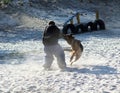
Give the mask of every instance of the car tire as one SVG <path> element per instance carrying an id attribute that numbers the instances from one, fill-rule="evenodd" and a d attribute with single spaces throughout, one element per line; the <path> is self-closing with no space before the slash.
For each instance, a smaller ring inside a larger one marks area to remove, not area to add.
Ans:
<path id="1" fill-rule="evenodd" d="M 63 31 L 62 29 L 63 33 L 64 34 L 68 34 L 69 32 L 68 33 L 69 28 L 71 32 L 70 33 L 75 34 L 76 33 L 76 29 L 74 25 L 72 24 L 68 24 L 64 26 L 63 27 Z"/>
<path id="2" fill-rule="evenodd" d="M 97 24 L 93 22 L 88 22 L 87 24 L 89 32 L 90 31 L 96 31 L 97 29 Z"/>
<path id="3" fill-rule="evenodd" d="M 76 32 L 79 33 L 83 33 L 88 31 L 88 29 L 87 24 L 78 24 L 76 27 Z"/>
<path id="4" fill-rule="evenodd" d="M 94 25 L 97 29 L 98 30 L 105 30 L 105 24 L 103 20 L 99 19 L 94 21 Z"/>

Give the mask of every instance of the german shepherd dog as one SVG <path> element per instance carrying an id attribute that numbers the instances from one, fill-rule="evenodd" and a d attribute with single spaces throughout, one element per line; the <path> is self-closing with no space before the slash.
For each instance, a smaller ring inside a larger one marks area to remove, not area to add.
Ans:
<path id="1" fill-rule="evenodd" d="M 78 60 L 80 58 L 83 51 L 83 45 L 82 45 L 80 40 L 75 39 L 72 34 L 68 35 L 64 35 L 63 37 L 67 42 L 70 46 L 71 44 L 71 48 L 72 47 L 70 61 L 72 66 L 73 62 L 74 62 Z M 74 61 L 72 60 L 74 59 Z M 75 57 L 75 60 L 74 58 Z"/>

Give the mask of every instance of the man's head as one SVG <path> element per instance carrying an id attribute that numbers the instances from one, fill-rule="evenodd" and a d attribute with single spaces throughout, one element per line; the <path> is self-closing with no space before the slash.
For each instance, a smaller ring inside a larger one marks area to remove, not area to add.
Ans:
<path id="1" fill-rule="evenodd" d="M 55 25 L 55 22 L 54 21 L 50 21 L 49 24 L 50 25 Z"/>

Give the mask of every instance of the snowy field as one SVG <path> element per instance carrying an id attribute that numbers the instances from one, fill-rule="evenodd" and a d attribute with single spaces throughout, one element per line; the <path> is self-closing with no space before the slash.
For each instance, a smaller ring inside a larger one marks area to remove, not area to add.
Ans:
<path id="1" fill-rule="evenodd" d="M 70 69 L 67 71 L 61 72 L 58 67 L 55 61 L 54 63 L 53 63 L 51 71 L 44 71 L 42 67 L 42 66 L 44 62 L 44 57 L 43 46 L 41 40 L 40 34 L 42 34 L 38 31 L 32 32 L 31 31 L 23 34 L 24 31 L 19 33 L 19 30 L 17 33 L 13 33 L 9 34 L 8 32 L 5 36 L 4 32 L 0 32 L 2 36 L 2 37 L 6 38 L 7 34 L 8 35 L 10 36 L 6 39 L 2 40 L 0 44 L 0 70 L 0 93 L 120 93 L 120 42 L 119 44 L 120 38 L 120 29 L 112 29 L 114 30 L 97 31 L 83 34 L 74 36 L 76 37 L 76 38 L 81 40 L 84 47 L 84 51 L 82 57 L 71 67 L 68 61 L 69 61 L 70 56 L 69 52 L 65 52 L 67 65 Z M 69 47 L 69 46 L 62 38 L 59 43 L 64 47 Z M 40 37 L 39 38 L 35 40 L 34 40 L 30 38 L 34 38 L 35 37 Z M 30 36 L 32 35 L 34 37 L 27 37 L 25 36 Z M 22 41 L 18 40 L 22 38 Z M 12 40 L 16 40 L 17 41 L 12 41 Z"/>
<path id="2" fill-rule="evenodd" d="M 67 66 L 70 68 L 66 71 L 60 71 L 56 62 L 56 58 L 52 65 L 52 70 L 48 71 L 43 70 L 44 57 L 45 55 L 43 49 L 43 45 L 41 40 L 42 36 L 42 32 L 45 26 L 49 20 L 54 20 L 60 28 L 62 25 L 75 11 L 71 9 L 67 9 L 65 10 L 61 8 L 59 11 L 53 11 L 51 14 L 51 11 L 44 11 L 31 8 L 30 10 L 22 13 L 21 12 L 14 14 L 10 16 L 1 12 L 0 18 L 1 18 L 0 24 L 6 24 L 14 26 L 18 25 L 18 23 L 22 23 L 16 27 L 9 30 L 0 29 L 0 93 L 120 93 L 120 29 L 118 28 L 120 23 L 118 22 L 113 26 L 117 29 L 111 29 L 107 28 L 107 30 L 90 32 L 82 34 L 74 35 L 76 39 L 81 40 L 84 47 L 83 53 L 80 59 L 71 66 L 69 62 L 70 54 L 69 52 L 65 51 L 65 55 Z M 87 12 L 88 15 L 82 17 L 80 21 L 93 20 L 95 15 L 95 14 L 86 10 L 85 9 L 85 13 Z M 60 39 L 59 43 L 63 48 L 70 47 L 64 39 Z M 115 21 L 115 17 L 110 20 Z M 84 10 L 80 10 L 80 12 L 84 12 Z M 109 24 L 106 25 L 109 26 Z"/>

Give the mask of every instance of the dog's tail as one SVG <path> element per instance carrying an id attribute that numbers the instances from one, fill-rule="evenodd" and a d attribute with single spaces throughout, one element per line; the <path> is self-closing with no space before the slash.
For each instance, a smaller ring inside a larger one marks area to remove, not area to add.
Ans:
<path id="1" fill-rule="evenodd" d="M 83 46 L 80 42 L 79 46 L 80 45 L 81 52 L 83 52 Z"/>

